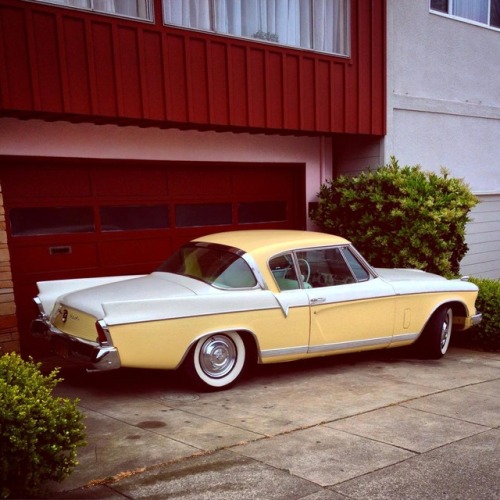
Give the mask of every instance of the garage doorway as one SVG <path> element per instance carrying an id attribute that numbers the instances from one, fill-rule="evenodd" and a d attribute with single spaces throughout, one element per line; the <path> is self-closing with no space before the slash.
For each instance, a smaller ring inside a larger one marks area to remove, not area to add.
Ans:
<path id="1" fill-rule="evenodd" d="M 199 163 L 185 162 L 159 162 L 88 159 L 38 158 L 15 158 L 3 158 L 0 177 L 3 193 L 18 323 L 23 353 L 37 354 L 40 347 L 28 334 L 29 324 L 38 312 L 32 301 L 37 292 L 36 281 L 97 276 L 145 274 L 152 272 L 177 247 L 193 238 L 215 232 L 242 229 L 268 228 L 273 229 L 305 228 L 305 166 L 301 164 Z"/>

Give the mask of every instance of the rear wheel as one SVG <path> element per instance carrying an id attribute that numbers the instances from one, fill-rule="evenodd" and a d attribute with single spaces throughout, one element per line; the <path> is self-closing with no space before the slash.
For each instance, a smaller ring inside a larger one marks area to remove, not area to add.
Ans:
<path id="1" fill-rule="evenodd" d="M 245 345 L 240 335 L 236 332 L 225 332 L 208 336 L 198 340 L 190 352 L 186 361 L 188 373 L 190 377 L 197 387 L 207 390 L 213 390 L 227 388 L 236 381 L 241 374 L 245 366 L 246 354 Z"/>
<path id="2" fill-rule="evenodd" d="M 445 355 L 450 343 L 453 319 L 453 315 L 451 307 L 445 305 L 439 308 L 431 317 L 424 329 L 417 343 L 417 347 L 420 354 L 427 359 L 438 359 Z"/>

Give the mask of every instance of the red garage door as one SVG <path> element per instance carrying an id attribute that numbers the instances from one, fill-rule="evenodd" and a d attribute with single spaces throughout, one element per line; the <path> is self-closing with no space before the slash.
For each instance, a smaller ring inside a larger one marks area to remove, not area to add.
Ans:
<path id="1" fill-rule="evenodd" d="M 37 281 L 106 275 L 143 274 L 153 271 L 173 249 L 192 238 L 213 232 L 247 228 L 303 228 L 305 224 L 304 165 L 262 164 L 214 164 L 58 159 L 4 159 L 0 174 L 5 206 L 18 319 L 23 352 L 34 352 L 39 348 L 27 336 L 30 320 L 38 313 L 32 302 Z"/>

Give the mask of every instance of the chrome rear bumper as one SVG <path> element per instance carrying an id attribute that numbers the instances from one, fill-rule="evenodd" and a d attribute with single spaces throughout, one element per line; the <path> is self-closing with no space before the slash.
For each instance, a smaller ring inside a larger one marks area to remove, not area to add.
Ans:
<path id="1" fill-rule="evenodd" d="M 53 353 L 73 363 L 83 366 L 89 371 L 103 371 L 112 370 L 120 368 L 121 364 L 118 352 L 115 347 L 70 336 L 51 325 L 44 317 L 41 316 L 31 323 L 30 333 L 34 336 L 45 339 Z"/>

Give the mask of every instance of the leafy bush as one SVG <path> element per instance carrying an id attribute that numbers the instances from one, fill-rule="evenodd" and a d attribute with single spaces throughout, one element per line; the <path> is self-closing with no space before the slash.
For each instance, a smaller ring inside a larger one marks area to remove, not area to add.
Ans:
<path id="1" fill-rule="evenodd" d="M 470 334 L 472 342 L 478 344 L 482 347 L 488 350 L 496 350 L 500 349 L 500 280 L 494 280 L 483 278 L 470 278 L 470 281 L 476 284 L 479 288 L 479 292 L 476 304 L 478 311 L 482 312 L 483 316 L 482 322 L 478 325 L 474 327 Z"/>
<path id="2" fill-rule="evenodd" d="M 15 498 L 37 496 L 41 494 L 43 483 L 49 480 L 62 481 L 77 463 L 76 458 L 76 448 L 85 444 L 83 416 L 76 407 L 77 401 L 52 396 L 52 392 L 59 380 L 55 369 L 47 377 L 40 372 L 40 363 L 24 361 L 18 354 L 12 353 L 0 356 L 0 496 L 4 498 L 11 497 Z"/>
<path id="3" fill-rule="evenodd" d="M 309 216 L 323 231 L 334 233 L 349 239 L 375 267 L 411 267 L 447 276 L 459 274 L 459 264 L 468 248 L 465 242 L 465 228 L 470 210 L 478 201 L 462 180 L 450 177 L 444 168 L 440 174 L 423 171 L 420 166 L 400 166 L 393 156 L 390 163 L 354 177 L 343 175 L 328 181 L 320 187 L 318 207 Z"/>

